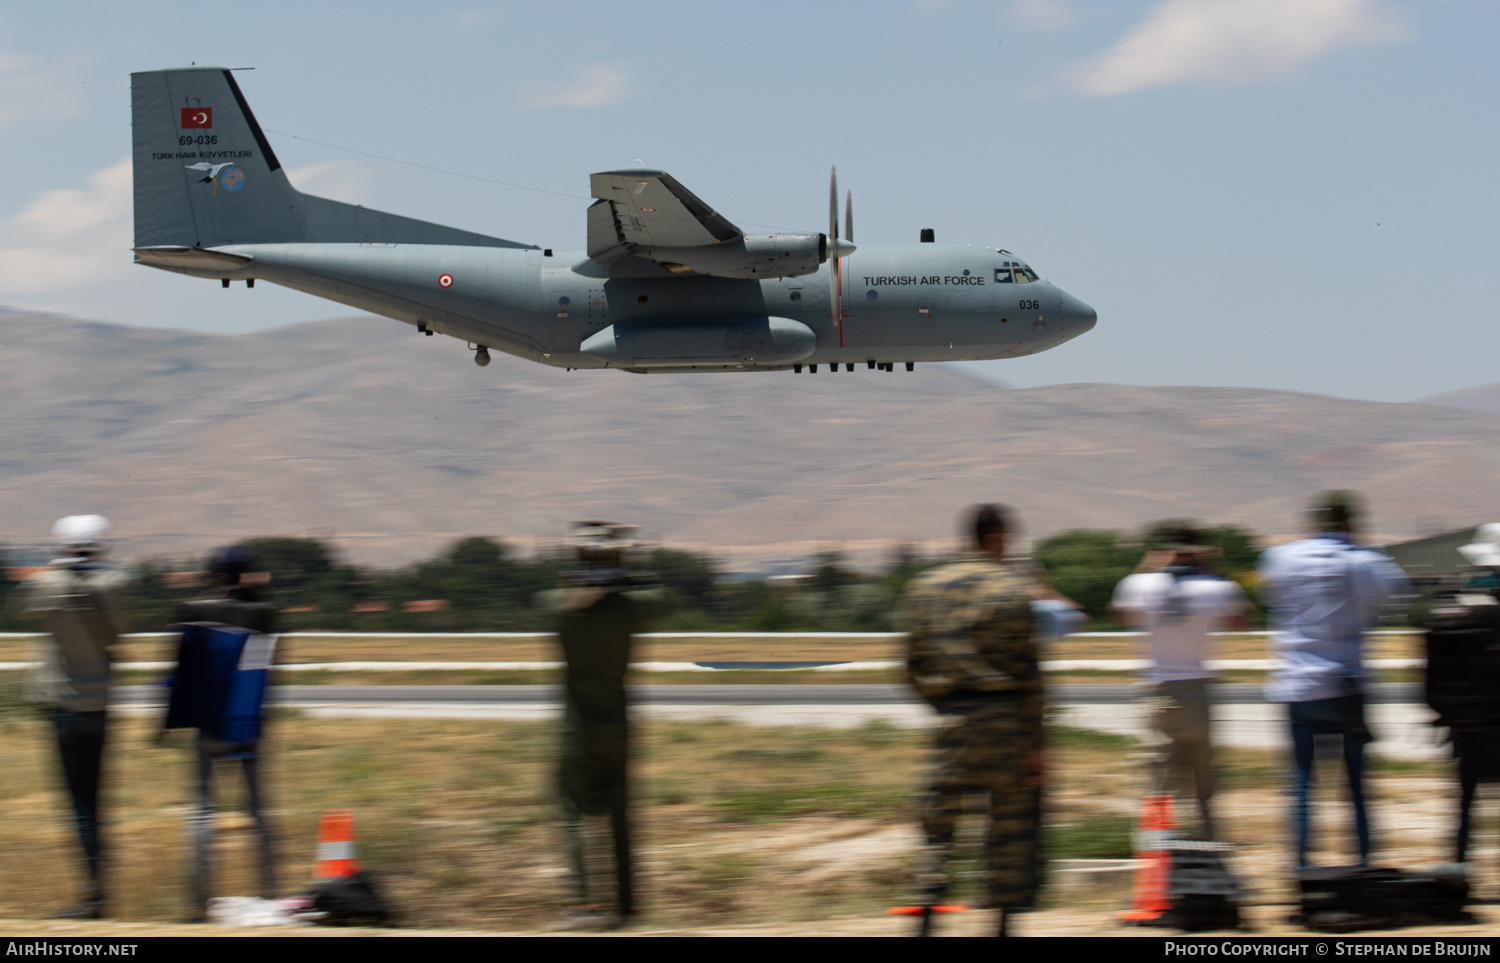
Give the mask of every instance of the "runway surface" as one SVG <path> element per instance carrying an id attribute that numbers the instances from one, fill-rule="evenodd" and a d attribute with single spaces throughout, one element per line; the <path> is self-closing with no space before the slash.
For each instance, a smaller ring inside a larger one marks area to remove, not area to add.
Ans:
<path id="1" fill-rule="evenodd" d="M 904 686 L 875 684 L 701 685 L 632 685 L 632 705 L 636 716 L 689 723 L 719 720 L 759 726 L 859 727 L 878 720 L 905 728 L 930 728 L 937 716 Z M 346 685 L 324 686 L 289 685 L 272 688 L 272 701 L 317 716 L 384 718 L 440 718 L 551 721 L 561 712 L 560 688 L 548 685 Z M 1449 754 L 1440 730 L 1431 725 L 1433 714 L 1423 703 L 1420 683 L 1386 683 L 1369 686 L 1367 720 L 1376 739 L 1371 751 L 1392 757 L 1414 759 L 1441 758 Z M 1127 684 L 1069 684 L 1047 686 L 1049 705 L 1060 723 L 1142 738 L 1151 736 L 1148 711 L 1139 700 L 1140 688 Z M 1259 684 L 1222 684 L 1211 686 L 1216 744 L 1267 749 L 1285 748 L 1289 741 L 1285 706 L 1266 702 Z M 113 706 L 124 712 L 149 712 L 165 704 L 166 690 L 158 686 L 117 686 L 112 691 Z"/>
<path id="2" fill-rule="evenodd" d="M 776 706 L 907 705 L 925 707 L 906 686 L 883 684 L 681 684 L 630 686 L 632 703 L 639 706 L 652 705 Z M 271 699 L 280 704 L 293 705 L 452 703 L 523 705 L 560 704 L 560 686 L 542 685 L 285 685 L 271 688 Z M 1049 703 L 1068 705 L 1124 705 L 1136 703 L 1141 689 L 1132 684 L 1063 684 L 1047 686 Z M 1423 695 L 1420 683 L 1382 683 L 1369 686 L 1367 702 L 1387 704 L 1420 703 Z M 1217 703 L 1238 705 L 1266 704 L 1261 684 L 1232 683 L 1209 686 Z M 165 690 L 159 686 L 115 686 L 112 698 L 121 705 L 164 705 Z"/>

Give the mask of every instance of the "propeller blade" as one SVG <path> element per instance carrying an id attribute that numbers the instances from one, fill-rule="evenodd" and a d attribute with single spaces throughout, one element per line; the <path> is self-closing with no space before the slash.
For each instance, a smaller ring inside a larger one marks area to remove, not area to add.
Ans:
<path id="1" fill-rule="evenodd" d="M 837 185 L 836 176 L 836 167 L 832 167 L 830 177 L 829 238 L 834 239 L 839 238 L 838 225 Z"/>
<path id="2" fill-rule="evenodd" d="M 853 233 L 852 222 L 853 218 L 852 209 L 852 189 L 846 193 L 845 216 L 845 226 L 844 239 L 852 243 L 853 241 Z"/>
<path id="3" fill-rule="evenodd" d="M 842 328 L 840 260 L 839 246 L 836 166 L 831 168 L 830 182 L 829 233 L 829 255 L 831 262 L 829 266 L 830 300 L 830 315 L 839 333 L 840 346 L 842 346 L 843 336 Z"/>

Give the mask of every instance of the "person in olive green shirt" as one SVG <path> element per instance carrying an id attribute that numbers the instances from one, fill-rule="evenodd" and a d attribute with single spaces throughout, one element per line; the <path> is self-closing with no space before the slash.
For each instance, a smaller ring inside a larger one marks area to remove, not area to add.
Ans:
<path id="1" fill-rule="evenodd" d="M 564 688 L 565 708 L 558 772 L 560 798 L 571 870 L 577 925 L 618 926 L 635 911 L 628 785 L 629 731 L 625 682 L 633 637 L 662 612 L 665 600 L 662 590 L 644 585 L 625 571 L 625 554 L 631 544 L 632 527 L 600 522 L 577 523 L 571 539 L 579 567 L 570 573 L 567 587 L 542 594 L 541 604 L 553 612 L 566 665 Z M 584 817 L 609 817 L 613 840 L 618 918 L 597 913 L 589 887 Z"/>

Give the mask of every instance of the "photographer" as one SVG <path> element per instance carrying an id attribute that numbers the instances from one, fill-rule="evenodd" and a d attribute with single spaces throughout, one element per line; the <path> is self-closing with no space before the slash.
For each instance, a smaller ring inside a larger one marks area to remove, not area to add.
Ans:
<path id="1" fill-rule="evenodd" d="M 1311 537 L 1266 551 L 1259 562 L 1260 583 L 1271 605 L 1272 651 L 1277 663 L 1265 691 L 1269 701 L 1288 703 L 1296 773 L 1294 820 L 1298 869 L 1308 868 L 1310 803 L 1316 736 L 1337 736 L 1341 742 L 1354 813 L 1360 866 L 1368 865 L 1371 837 L 1364 790 L 1363 748 L 1372 738 L 1364 718 L 1364 672 L 1362 657 L 1364 631 L 1375 624 L 1382 605 L 1410 589 L 1402 570 L 1383 552 L 1356 544 L 1355 535 L 1362 514 L 1356 494 L 1333 490 L 1318 496 L 1309 512 L 1313 530 Z"/>
<path id="2" fill-rule="evenodd" d="M 1195 790 L 1200 814 L 1200 837 L 1211 840 L 1217 838 L 1211 803 L 1214 792 L 1210 705 L 1207 685 L 1213 674 L 1203 664 L 1210 652 L 1212 632 L 1241 627 L 1248 601 L 1238 584 L 1210 572 L 1209 564 L 1218 551 L 1202 544 L 1200 532 L 1184 526 L 1170 533 L 1171 544 L 1163 551 L 1148 554 L 1140 571 L 1123 579 L 1116 588 L 1111 606 L 1126 623 L 1146 629 L 1151 666 L 1146 672 L 1154 726 L 1160 735 L 1159 750 L 1154 757 L 1150 792 L 1154 795 L 1174 793 L 1177 786 L 1190 781 Z"/>

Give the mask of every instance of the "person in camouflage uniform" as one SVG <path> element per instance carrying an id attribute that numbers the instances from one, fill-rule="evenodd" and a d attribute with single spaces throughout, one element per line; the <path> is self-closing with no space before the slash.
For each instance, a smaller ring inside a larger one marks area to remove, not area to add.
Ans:
<path id="1" fill-rule="evenodd" d="M 908 588 L 902 607 L 903 628 L 909 633 L 908 678 L 920 696 L 943 718 L 936 740 L 934 768 L 920 810 L 926 845 L 919 884 L 923 936 L 930 932 L 933 909 L 946 893 L 956 826 L 968 796 L 987 796 L 989 823 L 986 842 L 990 904 L 999 910 L 998 933 L 1005 936 L 1007 912 L 1031 906 L 1037 889 L 1043 697 L 1033 630 L 1032 583 L 1004 562 L 1008 512 L 1004 508 L 987 504 L 971 511 L 966 531 L 975 551 L 919 577 Z"/>
<path id="2" fill-rule="evenodd" d="M 660 589 L 643 585 L 626 573 L 623 562 L 633 528 L 599 521 L 575 524 L 572 540 L 579 567 L 570 574 L 568 587 L 544 594 L 543 605 L 553 611 L 566 665 L 564 722 L 558 776 L 578 927 L 617 925 L 635 911 L 627 778 L 629 739 L 625 682 L 633 635 L 641 631 L 659 614 L 665 599 Z M 614 844 L 618 920 L 595 913 L 590 894 L 584 819 L 608 815 Z"/>

